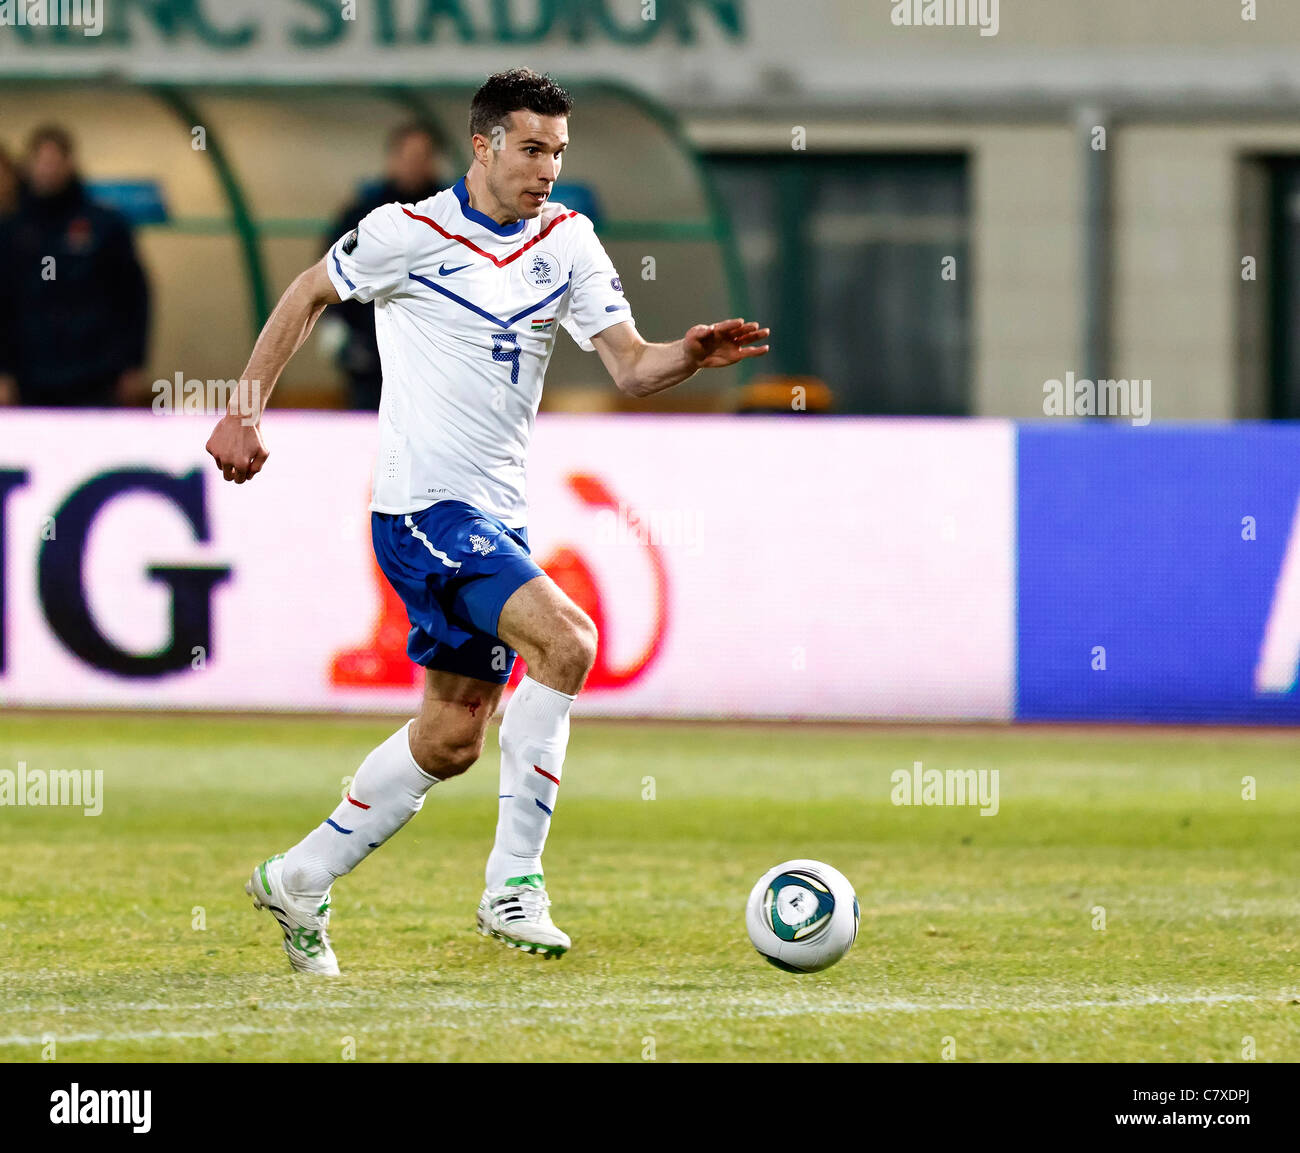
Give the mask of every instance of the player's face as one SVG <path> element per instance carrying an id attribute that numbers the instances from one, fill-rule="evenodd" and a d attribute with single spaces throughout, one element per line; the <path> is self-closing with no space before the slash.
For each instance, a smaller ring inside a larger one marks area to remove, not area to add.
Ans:
<path id="1" fill-rule="evenodd" d="M 528 111 L 514 111 L 499 147 L 493 150 L 487 171 L 488 190 L 503 210 L 519 219 L 529 219 L 539 215 L 561 170 L 563 153 L 568 144 L 567 118 L 542 116 Z"/>

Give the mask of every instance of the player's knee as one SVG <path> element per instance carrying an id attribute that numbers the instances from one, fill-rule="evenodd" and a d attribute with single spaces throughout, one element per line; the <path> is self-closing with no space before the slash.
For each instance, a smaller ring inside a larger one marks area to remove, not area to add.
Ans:
<path id="1" fill-rule="evenodd" d="M 552 646 L 551 658 L 570 677 L 585 678 L 595 663 L 598 641 L 596 626 L 587 614 L 578 609 L 565 623 L 565 627 L 559 631 Z"/>
<path id="2" fill-rule="evenodd" d="M 482 752 L 482 739 L 470 742 L 444 746 L 441 756 L 440 767 L 432 773 L 442 779 L 463 774 L 478 760 Z"/>
<path id="3" fill-rule="evenodd" d="M 598 631 L 593 621 L 584 613 L 582 617 L 579 646 L 584 675 L 590 671 L 596 662 L 599 640 Z"/>
<path id="4" fill-rule="evenodd" d="M 481 737 L 472 740 L 457 742 L 444 742 L 438 747 L 432 761 L 436 767 L 424 769 L 440 779 L 445 779 L 462 774 L 476 762 L 482 753 L 483 743 Z"/>
<path id="5" fill-rule="evenodd" d="M 520 654 L 526 662 L 533 677 L 563 692 L 578 692 L 595 662 L 598 642 L 596 626 L 587 614 L 576 606 L 571 606 L 557 619 L 549 623 L 543 636 L 531 642 L 525 641 L 518 646 Z"/>
<path id="6" fill-rule="evenodd" d="M 469 734 L 432 733 L 426 736 L 416 733 L 411 742 L 412 754 L 420 768 L 425 772 L 440 779 L 444 779 L 462 774 L 476 762 L 483 750 L 484 734 L 479 730 Z"/>

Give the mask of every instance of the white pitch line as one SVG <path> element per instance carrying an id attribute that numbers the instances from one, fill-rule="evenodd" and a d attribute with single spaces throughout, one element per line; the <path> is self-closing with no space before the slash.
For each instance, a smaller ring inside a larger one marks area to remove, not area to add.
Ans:
<path id="1" fill-rule="evenodd" d="M 305 1031 L 305 1026 L 281 1029 L 250 1026 L 231 1025 L 217 1029 L 196 1031 L 172 1031 L 159 1029 L 133 1032 L 107 1033 L 52 1034 L 57 1044 L 168 1039 L 189 1039 L 212 1038 L 232 1034 L 263 1034 Z M 0 1037 L 0 1045 L 44 1044 L 48 1034 L 36 1037 L 24 1037 L 20 1036 Z"/>
<path id="2" fill-rule="evenodd" d="M 694 1008 L 736 1007 L 746 1009 L 767 1005 L 792 1012 L 957 1011 L 1051 1011 L 1078 1008 L 1131 1008 L 1155 1005 L 1248 1002 L 1270 999 L 1257 994 L 1211 993 L 1186 995 L 1154 994 L 1119 999 L 1051 1000 L 1004 1002 L 939 1002 L 898 999 L 883 1001 L 808 1001 L 791 1005 L 793 998 L 761 999 L 732 995 L 709 997 L 664 995 L 638 999 L 635 1004 L 651 1007 Z M 141 1002 L 102 1003 L 84 1008 L 11 1006 L 0 1009 L 4 1013 L 55 1013 L 62 1016 L 84 1013 L 159 1012 L 299 1011 L 307 1010 L 444 1009 L 472 1012 L 506 1010 L 567 1010 L 582 1007 L 628 1007 L 628 997 L 585 997 L 578 1000 L 491 1000 L 462 996 L 396 1001 L 378 995 L 372 999 L 335 1000 L 251 1000 L 191 1003 Z"/>
<path id="3" fill-rule="evenodd" d="M 639 1003 L 649 1021 L 686 1020 L 705 1018 L 764 1018 L 809 1015 L 859 1015 L 875 1013 L 988 1012 L 1024 1013 L 1246 1003 L 1284 1000 L 1251 994 L 1207 994 L 1186 996 L 1158 995 L 1129 999 L 975 1004 L 951 1002 L 870 1001 L 791 1005 L 784 999 L 779 1003 L 702 1001 L 685 1007 L 680 999 L 663 999 Z M 536 1002 L 528 1005 L 494 1004 L 461 998 L 438 1001 L 386 1002 L 381 1006 L 348 1003 L 290 1002 L 262 1005 L 260 1010 L 343 1009 L 372 1012 L 375 1008 L 403 1011 L 412 1010 L 505 1011 L 524 1016 L 527 1012 L 599 1007 L 629 1008 L 626 1000 L 601 999 L 581 1002 Z M 192 1039 L 217 1037 L 229 1034 L 260 1034 L 314 1031 L 322 1025 L 288 1025 L 274 1028 L 235 1024 L 204 1030 L 151 1030 L 131 1032 L 61 1034 L 52 1029 L 56 1041 L 68 1043 L 162 1039 Z M 215 1004 L 200 1006 L 150 1005 L 150 1010 L 193 1011 L 251 1010 L 247 1004 Z M 43 1044 L 44 1035 L 0 1035 L 0 1045 Z M 590 1024 L 589 1016 L 547 1017 L 548 1024 Z M 99 1006 L 95 1011 L 132 1011 L 128 1006 Z M 659 1005 L 673 1007 L 674 1013 L 655 1013 L 654 1009 Z M 374 1026 L 360 1028 L 359 1032 L 374 1032 Z"/>

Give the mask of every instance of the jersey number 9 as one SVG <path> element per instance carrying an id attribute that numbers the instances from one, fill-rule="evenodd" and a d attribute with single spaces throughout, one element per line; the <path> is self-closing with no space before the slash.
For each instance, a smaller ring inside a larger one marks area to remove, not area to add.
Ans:
<path id="1" fill-rule="evenodd" d="M 519 380 L 521 351 L 518 346 L 518 335 L 510 332 L 492 334 L 493 343 L 492 357 L 495 362 L 509 363 L 511 367 L 511 384 L 517 384 Z"/>

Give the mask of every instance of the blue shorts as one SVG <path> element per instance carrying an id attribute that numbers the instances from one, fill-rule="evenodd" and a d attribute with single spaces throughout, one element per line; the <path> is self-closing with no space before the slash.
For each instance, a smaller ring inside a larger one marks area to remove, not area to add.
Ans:
<path id="1" fill-rule="evenodd" d="M 421 666 L 500 684 L 507 683 L 517 654 L 495 635 L 502 607 L 517 588 L 544 573 L 530 555 L 525 528 L 511 529 L 495 517 L 464 502 L 445 500 L 414 514 L 372 513 L 372 540 L 379 567 L 404 602 L 411 627 L 406 650 L 410 659 Z"/>

